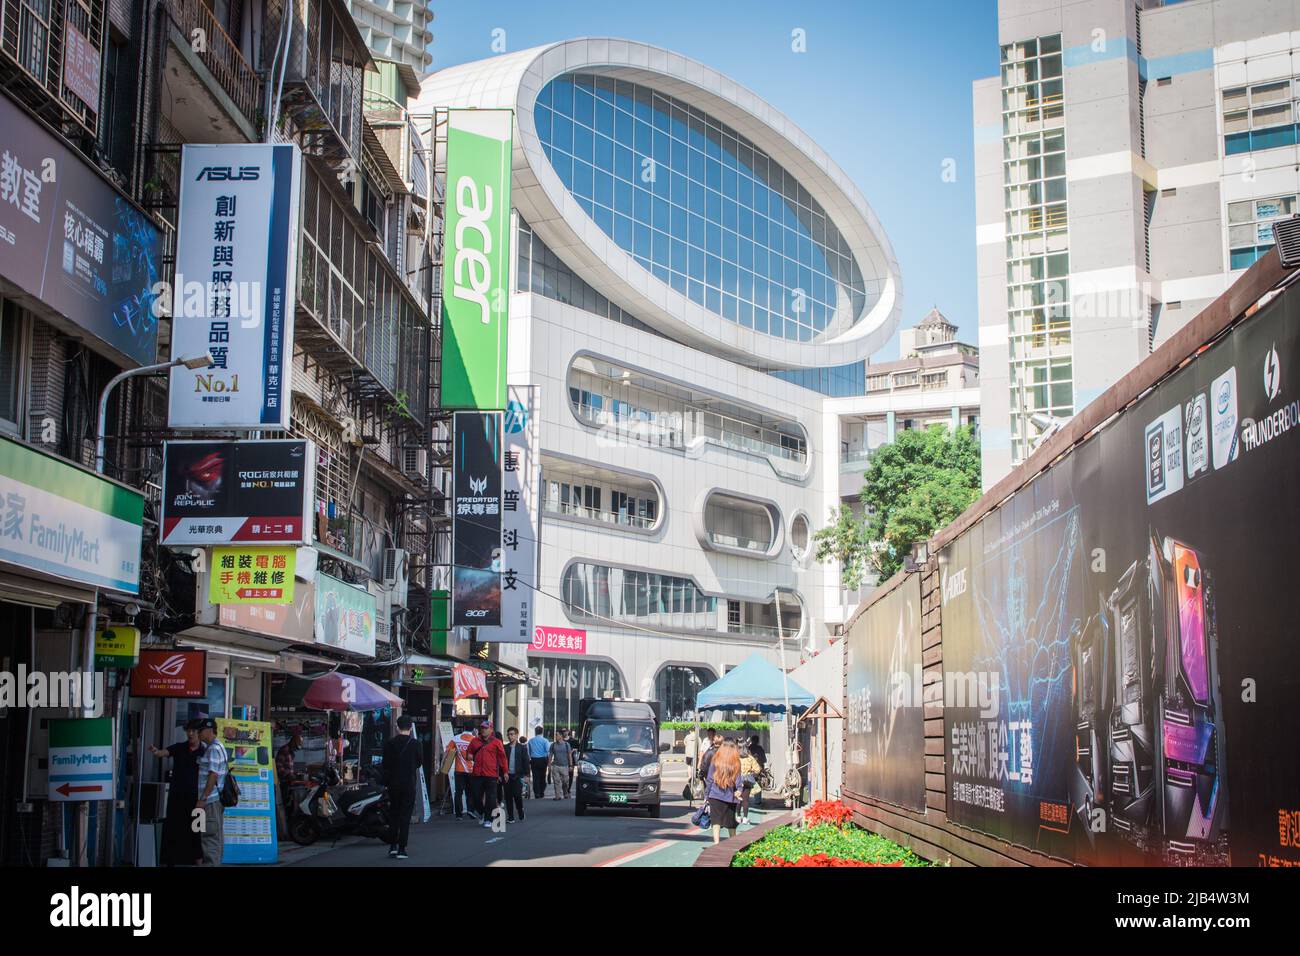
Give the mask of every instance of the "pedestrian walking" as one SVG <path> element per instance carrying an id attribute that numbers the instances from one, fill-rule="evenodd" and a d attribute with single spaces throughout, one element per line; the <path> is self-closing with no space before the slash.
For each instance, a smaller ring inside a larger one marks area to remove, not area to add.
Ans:
<path id="1" fill-rule="evenodd" d="M 523 792 L 524 782 L 531 770 L 527 745 L 519 739 L 519 734 L 516 728 L 510 727 L 507 731 L 508 742 L 506 746 L 507 758 L 506 806 L 508 824 L 524 818 L 524 805 Z"/>
<path id="2" fill-rule="evenodd" d="M 533 794 L 533 799 L 540 799 L 544 794 L 546 786 L 550 745 L 545 735 L 544 727 L 537 726 L 534 735 L 528 742 L 528 748 L 532 772 Z"/>
<path id="3" fill-rule="evenodd" d="M 760 744 L 760 739 L 758 735 L 752 735 L 749 741 L 748 752 L 758 762 L 760 774 L 766 766 L 767 762 L 767 756 L 764 749 Z"/>
<path id="4" fill-rule="evenodd" d="M 471 763 L 468 757 L 468 746 L 477 738 L 475 734 L 468 730 L 454 736 L 447 746 L 445 754 L 455 754 L 450 769 L 450 784 L 452 788 L 452 801 L 456 819 L 462 819 L 467 809 L 472 818 L 476 815 L 469 790 Z"/>
<path id="5" fill-rule="evenodd" d="M 716 745 L 721 739 L 712 728 L 706 730 L 706 736 L 702 743 L 704 749 L 700 753 L 697 770 L 697 774 L 700 780 L 706 780 L 709 766 L 717 751 Z"/>
<path id="6" fill-rule="evenodd" d="M 388 791 L 393 817 L 393 835 L 388 854 L 390 858 L 408 859 L 407 846 L 411 819 L 418 797 L 419 770 L 421 763 L 421 746 L 413 737 L 414 720 L 404 714 L 396 720 L 397 733 L 385 743 L 382 757 L 381 776 Z"/>
<path id="7" fill-rule="evenodd" d="M 481 817 L 483 827 L 490 828 L 497 806 L 497 787 L 500 780 L 507 777 L 507 757 L 501 740 L 493 736 L 491 723 L 486 721 L 480 725 L 478 737 L 470 743 L 467 754 L 472 763 L 471 777 L 472 787 L 478 793 L 471 793 Z"/>
<path id="8" fill-rule="evenodd" d="M 300 734 L 296 732 L 291 734 L 290 739 L 276 751 L 275 758 L 275 765 L 278 784 L 280 788 L 282 801 L 287 810 L 291 810 L 292 805 L 290 793 L 295 774 L 295 764 L 296 752 L 302 748 L 303 740 Z"/>
<path id="9" fill-rule="evenodd" d="M 201 835 L 202 861 L 203 865 L 221 865 L 223 857 L 224 835 L 224 810 L 220 797 L 229 768 L 228 752 L 216 736 L 217 722 L 209 717 L 199 721 L 199 738 L 205 747 L 203 755 L 199 758 L 196 782 L 198 793 L 194 807 L 203 814 L 203 830 Z"/>
<path id="10" fill-rule="evenodd" d="M 186 740 L 171 745 L 166 748 L 150 747 L 152 754 L 159 759 L 172 758 L 171 777 L 168 793 L 166 814 L 162 834 L 160 864 L 164 866 L 196 865 L 202 860 L 202 848 L 200 834 L 193 831 L 191 821 L 198 794 L 199 762 L 206 748 L 199 739 L 200 720 L 194 719 L 185 724 Z"/>
<path id="11" fill-rule="evenodd" d="M 749 825 L 749 802 L 752 789 L 762 768 L 747 746 L 741 748 L 740 755 L 740 771 L 742 784 L 739 823 L 745 825 Z"/>
<path id="12" fill-rule="evenodd" d="M 554 789 L 554 800 L 568 799 L 570 791 L 570 782 L 569 773 L 572 762 L 572 749 L 562 732 L 557 731 L 550 749 L 549 760 L 550 783 Z"/>
<path id="13" fill-rule="evenodd" d="M 740 759 L 735 745 L 728 741 L 721 744 L 709 764 L 706 792 L 714 844 L 720 843 L 720 831 L 725 828 L 729 837 L 733 836 L 737 826 L 736 810 L 740 797 L 738 790 L 740 783 Z"/>
<path id="14" fill-rule="evenodd" d="M 566 790 L 566 797 L 573 791 L 574 778 L 579 751 L 577 735 L 576 731 L 572 732 L 566 728 L 562 732 L 565 742 L 569 744 L 571 751 L 568 778 L 568 784 Z"/>

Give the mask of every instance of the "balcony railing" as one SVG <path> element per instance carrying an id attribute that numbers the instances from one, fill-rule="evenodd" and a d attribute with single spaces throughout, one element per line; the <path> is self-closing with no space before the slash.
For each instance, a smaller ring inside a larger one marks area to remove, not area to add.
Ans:
<path id="1" fill-rule="evenodd" d="M 762 540 L 736 535 L 731 535 L 710 531 L 708 535 L 710 540 L 716 545 L 761 553 L 766 552 L 771 545 L 771 540 Z"/>
<path id="2" fill-rule="evenodd" d="M 575 407 L 579 415 L 588 422 L 628 440 L 655 446 L 684 449 L 700 438 L 708 439 L 724 446 L 801 463 L 807 462 L 806 449 L 791 447 L 781 443 L 781 433 L 751 425 L 716 413 L 704 413 L 702 422 L 673 411 L 662 414 L 663 419 L 620 414 L 580 401 Z M 759 434 L 746 433 L 740 429 L 757 430 Z"/>
<path id="3" fill-rule="evenodd" d="M 95 133 L 98 122 L 99 102 L 84 101 L 68 84 L 64 66 L 70 30 L 75 29 L 96 54 L 102 57 L 103 24 L 105 13 L 105 0 L 0 0 L 0 85 L 49 118 L 53 118 L 55 104 L 60 120 L 73 120 L 86 132 Z"/>
<path id="4" fill-rule="evenodd" d="M 166 8 L 178 30 L 188 42 L 194 36 L 197 29 L 206 40 L 200 49 L 193 49 L 196 55 L 247 120 L 256 126 L 259 112 L 260 84 L 257 73 L 244 57 L 238 46 L 216 19 L 211 10 L 199 0 L 164 0 Z"/>
<path id="5" fill-rule="evenodd" d="M 606 523 L 645 529 L 652 528 L 657 519 L 643 515 L 629 514 L 625 512 L 616 512 L 559 501 L 553 501 L 548 499 L 543 507 L 546 512 Z"/>

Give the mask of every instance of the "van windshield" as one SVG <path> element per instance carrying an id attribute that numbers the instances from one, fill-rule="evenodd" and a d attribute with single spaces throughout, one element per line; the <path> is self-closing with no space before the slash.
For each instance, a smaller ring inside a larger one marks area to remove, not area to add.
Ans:
<path id="1" fill-rule="evenodd" d="M 653 726 L 648 723 L 606 720 L 600 721 L 593 720 L 588 722 L 584 730 L 581 749 L 585 752 L 589 750 L 606 751 L 618 750 L 652 754 L 656 752 Z"/>

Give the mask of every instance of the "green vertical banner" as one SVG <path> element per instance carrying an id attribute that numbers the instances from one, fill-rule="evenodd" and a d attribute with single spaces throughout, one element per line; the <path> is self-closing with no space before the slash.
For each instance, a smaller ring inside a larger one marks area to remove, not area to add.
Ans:
<path id="1" fill-rule="evenodd" d="M 471 110 L 450 110 L 447 127 L 446 239 L 444 243 L 441 407 L 451 409 L 504 410 L 506 402 L 507 319 L 509 296 L 512 126 L 514 112 L 505 109 Z"/>

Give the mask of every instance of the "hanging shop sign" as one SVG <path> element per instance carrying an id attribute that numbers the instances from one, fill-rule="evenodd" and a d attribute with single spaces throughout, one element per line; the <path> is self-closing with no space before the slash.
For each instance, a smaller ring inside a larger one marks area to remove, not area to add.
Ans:
<path id="1" fill-rule="evenodd" d="M 132 696 L 188 699 L 207 699 L 206 651 L 196 650 L 157 650 L 145 649 L 140 652 L 139 660 L 131 675 L 131 692 Z"/>
<path id="2" fill-rule="evenodd" d="M 194 370 L 181 366 L 171 370 L 169 426 L 178 429 L 287 428 L 289 423 L 292 341 L 297 275 L 301 156 L 297 145 L 223 144 L 182 146 L 181 178 L 172 305 L 172 359 L 211 354 L 213 364 Z"/>
<path id="3" fill-rule="evenodd" d="M 7 438 L 0 437 L 0 560 L 66 580 L 133 594 L 138 593 L 144 503 L 142 494 Z"/>
<path id="4" fill-rule="evenodd" d="M 6 132 L 0 156 L 0 275 L 59 313 L 60 319 L 91 335 L 136 367 L 156 361 L 158 328 L 155 308 L 162 250 L 160 233 L 147 217 L 76 153 L 4 96 L 0 94 L 0 128 Z M 79 95 L 91 93 L 87 84 L 79 84 Z M 90 105 L 97 108 L 97 94 Z"/>
<path id="5" fill-rule="evenodd" d="M 297 580 L 293 602 L 286 604 L 224 604 L 219 606 L 217 622 L 220 626 L 233 628 L 302 643 L 314 642 L 315 588 L 313 584 Z"/>
<path id="6" fill-rule="evenodd" d="M 559 653 L 581 655 L 586 655 L 586 641 L 587 635 L 585 629 L 560 628 L 538 625 L 533 630 L 531 641 L 531 651 L 537 653 Z"/>
<path id="7" fill-rule="evenodd" d="M 538 388 L 531 386 L 509 386 L 509 398 L 503 420 L 504 437 L 502 515 L 501 627 L 483 636 L 485 640 L 526 645 L 532 641 L 539 546 L 541 471 L 537 426 Z"/>
<path id="8" fill-rule="evenodd" d="M 502 410 L 506 402 L 507 315 L 509 299 L 511 172 L 513 111 L 488 109 L 462 110 L 450 110 L 447 125 L 447 194 L 443 276 L 443 336 L 441 400 L 442 408 Z"/>
<path id="9" fill-rule="evenodd" d="M 317 643 L 354 654 L 373 657 L 375 652 L 377 619 L 377 605 L 375 596 L 365 589 L 359 588 L 324 573 L 318 573 L 315 585 L 315 611 L 314 632 Z"/>
<path id="10" fill-rule="evenodd" d="M 292 604 L 294 598 L 296 559 L 296 549 L 292 547 L 262 547 L 221 546 L 213 548 L 209 573 L 209 602 L 215 604 Z"/>
<path id="11" fill-rule="evenodd" d="M 48 800 L 59 802 L 72 802 L 94 800 L 109 800 L 114 798 L 113 722 L 109 717 L 79 719 L 49 719 Z"/>
<path id="12" fill-rule="evenodd" d="M 94 111 L 98 111 L 100 90 L 101 54 L 84 35 L 68 22 L 64 29 L 64 59 L 63 70 L 64 86 Z"/>
<path id="13" fill-rule="evenodd" d="M 486 683 L 486 675 L 484 671 L 467 664 L 455 664 L 453 668 L 453 682 L 454 694 L 453 699 L 458 701 L 469 698 L 489 699 Z"/>
<path id="14" fill-rule="evenodd" d="M 240 542 L 264 544 L 280 543 L 311 544 L 312 499 L 316 457 L 315 444 L 305 439 L 172 442 L 164 444 L 164 472 L 162 518 L 162 544 L 181 546 Z"/>
<path id="15" fill-rule="evenodd" d="M 277 863 L 277 849 L 275 789 L 276 784 L 272 755 L 272 725 L 266 722 L 217 718 L 217 735 L 227 750 L 230 772 L 239 784 L 240 794 L 238 805 L 223 810 L 224 863 Z"/>
<path id="16" fill-rule="evenodd" d="M 452 553 L 453 557 L 453 625 L 491 627 L 501 626 L 502 590 L 501 557 L 502 535 L 502 416 L 500 412 L 456 412 L 454 416 Z"/>
<path id="17" fill-rule="evenodd" d="M 133 627 L 113 627 L 100 630 L 96 633 L 94 656 L 94 666 L 97 671 L 112 668 L 130 668 L 135 666 L 139 658 L 141 634 L 140 629 Z"/>

